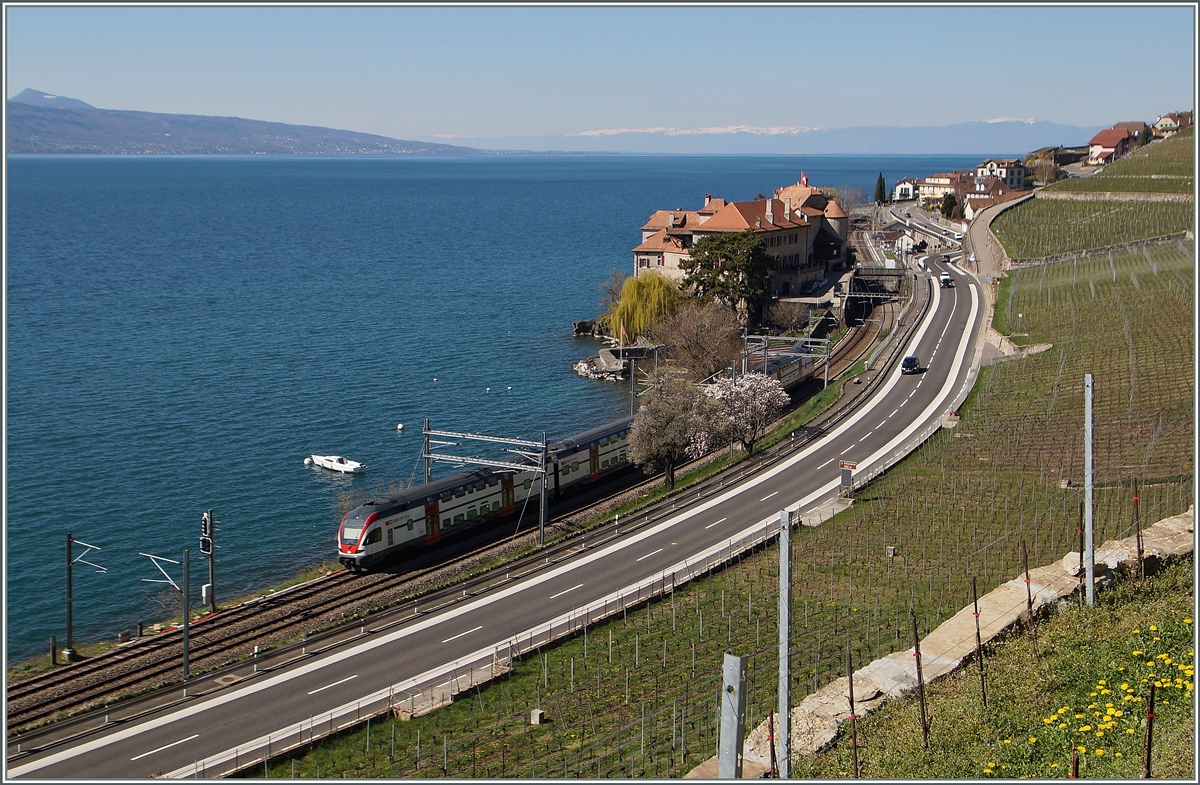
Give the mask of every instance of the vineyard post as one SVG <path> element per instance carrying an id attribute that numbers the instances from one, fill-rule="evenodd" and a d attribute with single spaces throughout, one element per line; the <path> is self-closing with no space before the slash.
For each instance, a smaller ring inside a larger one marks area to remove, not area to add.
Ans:
<path id="1" fill-rule="evenodd" d="M 1028 568 L 1026 543 L 1023 537 L 1021 543 L 1022 558 L 1024 575 L 1024 580 L 1027 590 L 1027 621 L 1030 633 L 1033 651 L 1036 659 L 1040 660 L 1040 654 L 1037 641 L 1033 612 L 1030 580 Z"/>
<path id="2" fill-rule="evenodd" d="M 976 641 L 976 656 L 978 663 L 980 677 L 982 701 L 983 708 L 986 708 L 987 704 L 986 681 L 981 638 L 978 605 L 978 599 L 976 581 L 976 577 L 973 575 L 971 580 L 974 610 Z"/>
<path id="3" fill-rule="evenodd" d="M 789 511 L 785 509 L 780 512 L 779 621 L 779 682 L 778 686 L 780 723 L 779 732 L 779 777 L 787 779 L 789 775 L 790 712 L 789 690 L 790 672 L 790 630 L 791 608 L 790 580 L 791 542 L 790 530 L 791 526 Z"/>
<path id="4" fill-rule="evenodd" d="M 852 659 L 850 634 L 848 629 L 847 632 L 846 671 L 847 669 L 849 707 L 850 711 L 849 718 L 851 725 L 852 757 L 853 774 L 855 778 L 861 778 L 861 770 L 858 755 L 856 722 L 857 718 L 855 714 Z"/>
<path id="5" fill-rule="evenodd" d="M 1141 527 L 1140 526 L 1140 501 L 1137 478 L 1133 478 L 1133 495 L 1134 509 L 1133 513 L 1134 517 L 1136 536 L 1137 558 L 1137 571 L 1136 575 L 1140 579 L 1145 577 L 1144 566 L 1144 556 Z"/>
<path id="6" fill-rule="evenodd" d="M 921 714 L 921 725 L 923 737 L 923 748 L 929 750 L 929 725 L 927 715 L 921 661 L 917 623 L 915 611 L 910 609 L 914 646 L 914 655 L 916 666 L 917 682 Z"/>
<path id="7" fill-rule="evenodd" d="M 1146 719 L 1146 729 L 1144 753 L 1142 772 L 1142 777 L 1146 779 L 1151 778 L 1151 761 L 1153 730 L 1153 724 L 1155 716 L 1155 684 L 1151 682 L 1149 697 L 1145 715 Z"/>
<path id="8" fill-rule="evenodd" d="M 1093 499 L 1093 374 L 1085 374 L 1085 521 L 1086 577 L 1086 604 L 1091 608 L 1094 604 L 1094 582 Z"/>

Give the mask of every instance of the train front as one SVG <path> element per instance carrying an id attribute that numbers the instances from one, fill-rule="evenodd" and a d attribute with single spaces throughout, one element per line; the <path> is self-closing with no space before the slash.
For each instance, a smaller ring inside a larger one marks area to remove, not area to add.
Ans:
<path id="1" fill-rule="evenodd" d="M 339 525 L 337 537 L 338 561 L 349 569 L 358 570 L 367 567 L 372 560 L 369 546 L 374 536 L 375 542 L 381 539 L 382 531 L 379 526 L 371 527 L 379 511 L 364 505 L 347 512 L 343 517 Z"/>

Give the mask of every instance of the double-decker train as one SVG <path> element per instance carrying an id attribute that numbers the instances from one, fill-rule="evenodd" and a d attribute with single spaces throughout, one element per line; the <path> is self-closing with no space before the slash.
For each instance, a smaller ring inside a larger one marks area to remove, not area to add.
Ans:
<path id="1" fill-rule="evenodd" d="M 441 478 L 365 504 L 346 513 L 340 521 L 337 536 L 338 560 L 351 570 L 366 569 L 398 553 L 421 549 L 470 529 L 495 523 L 512 515 L 528 500 L 536 507 L 541 490 L 542 475 L 527 463 L 514 462 L 512 470 L 483 467 Z M 628 440 L 633 420 L 630 416 L 549 445 L 546 477 L 548 498 L 555 499 L 586 487 L 629 466 Z"/>

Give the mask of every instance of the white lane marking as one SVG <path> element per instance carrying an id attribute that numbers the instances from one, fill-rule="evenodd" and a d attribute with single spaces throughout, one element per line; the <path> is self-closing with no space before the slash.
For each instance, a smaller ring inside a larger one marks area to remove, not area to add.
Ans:
<path id="1" fill-rule="evenodd" d="M 719 520 L 705 527 L 706 530 L 711 528 L 727 520 L 727 517 L 724 517 Z"/>
<path id="2" fill-rule="evenodd" d="M 442 641 L 443 644 L 447 643 L 482 629 L 482 624 L 472 629 L 458 634 Z"/>
<path id="3" fill-rule="evenodd" d="M 765 501 L 769 499 L 778 494 L 778 490 L 761 499 L 760 498 L 760 502 Z"/>
<path id="4" fill-rule="evenodd" d="M 890 417 L 895 415 L 898 411 L 898 409 L 897 407 L 889 416 L 888 414 L 888 419 L 890 419 Z"/>
<path id="5" fill-rule="evenodd" d="M 664 550 L 660 548 L 656 550 L 637 559 L 636 558 L 636 562 L 639 562 L 645 559 L 655 555 L 663 551 Z"/>
<path id="6" fill-rule="evenodd" d="M 554 599 L 564 595 L 570 592 L 582 587 L 584 584 L 581 583 L 563 591 L 551 596 L 550 599 Z"/>
<path id="7" fill-rule="evenodd" d="M 840 455 L 844 455 L 852 449 L 854 445 L 851 445 L 851 446 L 847 448 L 840 453 Z"/>
<path id="8" fill-rule="evenodd" d="M 823 468 L 831 463 L 834 459 L 835 458 L 830 458 L 829 460 L 817 467 L 817 470 Z"/>
<path id="9" fill-rule="evenodd" d="M 134 761 L 181 744 L 192 739 L 198 738 L 199 734 L 193 734 L 193 735 L 150 751 L 136 756 L 129 760 Z"/>
<path id="10" fill-rule="evenodd" d="M 308 692 L 308 695 L 313 695 L 327 689 L 341 684 L 357 678 L 357 674 L 353 675 L 312 691 Z"/>
<path id="11" fill-rule="evenodd" d="M 256 682 L 251 680 L 244 688 L 218 694 L 210 700 L 189 705 L 148 722 L 134 724 L 7 770 L 8 777 L 19 777 L 174 722 L 178 722 L 229 703 L 249 697 L 312 672 L 333 666 L 381 646 L 416 634 L 445 622 L 444 618 L 431 615 L 423 620 L 366 642 L 346 648 L 319 659 Z M 836 439 L 873 411 L 874 404 L 857 411 L 832 430 L 825 439 L 813 444 L 745 483 L 730 487 L 694 508 L 664 519 L 628 538 L 594 549 L 589 556 L 561 565 L 537 576 L 529 582 L 518 582 L 496 592 L 482 595 L 458 609 L 461 614 L 506 601 L 512 596 L 656 535 L 697 514 L 713 508 L 793 467 Z M 949 392 L 966 357 L 965 348 L 973 333 L 964 330 L 951 370 L 941 391 L 919 416 L 887 444 L 859 464 L 865 467 L 881 458 L 920 428 Z M 797 509 L 834 492 L 841 483 L 836 478 L 796 502 Z M 973 286 L 967 325 L 974 323 L 980 307 L 977 290 Z M 892 376 L 876 394 L 874 401 L 883 400 L 899 381 L 901 376 Z M 909 345 L 910 353 L 922 340 L 933 319 L 927 319 L 918 329 Z M 439 666 L 402 684 L 420 684 L 441 671 Z M 934 288 L 930 314 L 936 314 L 941 297 L 940 288 Z M 234 750 L 227 750 L 207 757 L 206 762 L 220 759 L 227 753 L 232 760 Z M 494 647 L 488 646 L 462 660 L 494 653 Z M 184 776 L 193 772 L 193 763 L 169 775 Z M 742 535 L 762 528 L 761 520 L 745 530 Z M 723 541 L 709 550 L 717 552 L 728 547 Z M 681 562 L 665 572 L 688 567 Z M 386 697 L 390 692 L 384 689 L 377 697 Z M 345 704 L 352 707 L 358 700 Z"/>

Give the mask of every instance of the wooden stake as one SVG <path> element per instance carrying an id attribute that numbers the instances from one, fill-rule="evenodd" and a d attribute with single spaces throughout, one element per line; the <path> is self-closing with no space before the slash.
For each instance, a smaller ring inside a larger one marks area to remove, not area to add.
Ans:
<path id="1" fill-rule="evenodd" d="M 848 683 L 848 693 L 850 713 L 849 720 L 851 724 L 852 757 L 853 775 L 856 779 L 861 777 L 861 770 L 858 755 L 856 724 L 857 717 L 855 713 L 854 700 L 852 659 L 850 642 L 848 633 L 848 642 L 846 656 Z"/>
<path id="2" fill-rule="evenodd" d="M 1027 622 L 1030 633 L 1033 651 L 1036 659 L 1040 660 L 1040 654 L 1037 642 L 1036 629 L 1034 621 L 1030 579 L 1029 575 L 1026 545 L 1024 538 L 1021 539 L 1021 547 L 1024 575 L 1027 591 Z"/>
<path id="3" fill-rule="evenodd" d="M 1152 741 L 1153 737 L 1153 726 L 1155 715 L 1155 684 L 1151 683 L 1149 697 L 1146 712 L 1146 729 L 1142 773 L 1142 777 L 1148 779 L 1152 777 L 1151 770 Z"/>
<path id="4" fill-rule="evenodd" d="M 929 731 L 923 681 L 917 622 L 915 612 L 910 609 L 914 646 L 914 655 L 916 663 L 917 682 L 920 702 L 923 743 L 924 749 L 929 750 Z"/>
<path id="5" fill-rule="evenodd" d="M 972 575 L 971 582 L 975 622 L 976 650 L 976 657 L 978 665 L 981 686 L 982 704 L 985 709 L 987 706 L 986 680 L 984 662 L 984 656 L 982 651 L 977 589 L 976 582 L 976 577 Z"/>
<path id="6" fill-rule="evenodd" d="M 1140 579 L 1145 577 L 1144 566 L 1144 555 L 1141 528 L 1140 527 L 1140 499 L 1138 491 L 1138 483 L 1136 477 L 1133 480 L 1133 488 L 1134 516 L 1136 536 L 1137 558 L 1137 577 Z"/>

